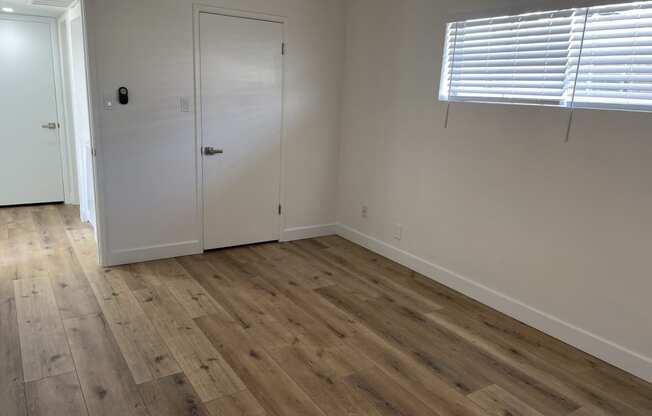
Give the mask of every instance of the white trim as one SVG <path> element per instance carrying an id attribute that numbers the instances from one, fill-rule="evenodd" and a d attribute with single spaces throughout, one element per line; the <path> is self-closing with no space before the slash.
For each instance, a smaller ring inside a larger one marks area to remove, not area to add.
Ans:
<path id="1" fill-rule="evenodd" d="M 57 106 L 57 133 L 59 138 L 61 153 L 61 169 L 64 197 L 64 202 L 68 203 L 72 203 L 76 202 L 73 176 L 76 172 L 75 168 L 74 155 L 70 153 L 68 148 L 69 142 L 67 135 L 62 127 L 66 123 L 65 116 L 64 90 L 63 77 L 63 69 L 61 66 L 61 59 L 59 45 L 59 25 L 57 19 L 53 18 L 47 18 L 50 22 L 52 45 L 53 73 Z"/>
<path id="2" fill-rule="evenodd" d="M 199 254 L 202 252 L 200 241 L 187 241 L 168 244 L 142 247 L 112 251 L 106 259 L 105 266 L 113 266 L 143 262 L 161 259 L 165 259 L 190 255 Z"/>
<path id="3" fill-rule="evenodd" d="M 337 234 L 364 247 L 399 263 L 431 279 L 460 292 L 476 300 L 548 334 L 645 380 L 652 382 L 652 359 L 574 325 L 483 285 L 470 278 L 461 275 L 365 234 L 343 224 L 337 224 L 336 229 Z"/>
<path id="4" fill-rule="evenodd" d="M 283 232 L 280 241 L 285 242 L 319 237 L 336 234 L 337 228 L 337 224 L 328 224 L 326 225 L 320 225 L 301 227 L 286 229 Z"/>
<path id="5" fill-rule="evenodd" d="M 282 42 L 287 44 L 286 34 L 287 30 L 287 18 L 283 16 L 219 7 L 196 3 L 193 6 L 193 43 L 194 55 L 195 133 L 196 192 L 196 207 L 199 220 L 197 233 L 200 237 L 202 251 L 205 247 L 204 230 L 204 220 L 203 165 L 203 159 L 201 154 L 202 140 L 201 66 L 200 32 L 199 21 L 201 13 L 205 13 L 249 19 L 268 21 L 282 24 Z M 282 86 L 281 133 L 280 142 L 281 150 L 280 171 L 279 203 L 282 207 L 278 226 L 279 240 L 283 239 L 286 220 L 285 163 L 287 159 L 287 137 L 285 117 L 286 99 L 286 63 L 285 56 L 282 56 Z"/>
<path id="6" fill-rule="evenodd" d="M 80 13 L 84 39 L 86 74 L 89 113 L 90 137 L 91 146 L 95 150 L 95 154 L 91 159 L 93 167 L 94 181 L 95 221 L 95 235 L 97 243 L 99 264 L 104 266 L 109 263 L 111 256 L 108 243 L 108 227 L 105 227 L 106 219 L 103 208 L 104 204 L 104 193 L 103 189 L 104 179 L 104 175 L 101 163 L 101 142 L 99 133 L 99 129 L 96 125 L 96 121 L 99 117 L 99 112 L 102 107 L 97 88 L 95 64 L 97 60 L 95 56 L 95 49 L 91 47 L 94 39 L 89 39 L 88 23 L 88 15 L 86 9 L 86 0 L 79 0 Z"/>
<path id="7" fill-rule="evenodd" d="M 70 78 L 66 76 L 66 64 L 68 64 L 69 70 L 71 70 L 69 53 L 70 40 L 68 29 L 67 11 L 64 15 L 57 20 L 57 25 L 59 56 L 59 62 L 62 84 L 62 112 L 61 133 L 65 138 L 66 151 L 63 162 L 65 203 L 75 205 L 79 205 L 79 193 L 77 175 L 77 170 L 75 140 L 73 125 L 72 105 L 67 94 L 71 92 Z M 63 42 L 65 36 L 65 46 Z"/>

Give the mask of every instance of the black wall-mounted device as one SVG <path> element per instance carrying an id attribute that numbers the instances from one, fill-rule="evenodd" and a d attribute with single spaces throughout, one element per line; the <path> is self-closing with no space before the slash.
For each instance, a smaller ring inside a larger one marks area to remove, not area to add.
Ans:
<path id="1" fill-rule="evenodd" d="M 120 104 L 124 105 L 128 104 L 129 100 L 129 92 L 127 88 L 125 87 L 120 87 L 118 90 L 118 100 Z"/>

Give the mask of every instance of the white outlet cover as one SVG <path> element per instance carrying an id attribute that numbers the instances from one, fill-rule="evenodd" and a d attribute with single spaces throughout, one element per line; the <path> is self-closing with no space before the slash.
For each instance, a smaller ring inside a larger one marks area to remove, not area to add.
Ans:
<path id="1" fill-rule="evenodd" d="M 395 224 L 394 227 L 394 238 L 401 241 L 402 237 L 403 228 L 401 224 Z"/>

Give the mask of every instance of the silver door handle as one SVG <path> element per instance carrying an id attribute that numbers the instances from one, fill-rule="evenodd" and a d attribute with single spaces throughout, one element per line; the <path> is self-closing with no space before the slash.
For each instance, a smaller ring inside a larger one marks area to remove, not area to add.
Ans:
<path id="1" fill-rule="evenodd" d="M 211 156 L 219 154 L 223 154 L 225 152 L 221 149 L 216 149 L 212 147 L 204 147 L 203 150 L 203 154 L 209 156 Z"/>
<path id="2" fill-rule="evenodd" d="M 49 122 L 51 123 L 44 124 L 43 123 L 42 128 L 46 129 L 50 129 L 52 130 L 57 129 L 57 123 L 55 122 Z"/>

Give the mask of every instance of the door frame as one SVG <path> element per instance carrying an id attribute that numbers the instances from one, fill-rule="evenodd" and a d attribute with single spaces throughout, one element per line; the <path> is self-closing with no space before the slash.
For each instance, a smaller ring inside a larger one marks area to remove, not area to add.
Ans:
<path id="1" fill-rule="evenodd" d="M 73 154 L 69 153 L 70 138 L 66 132 L 68 127 L 66 123 L 64 97 L 64 88 L 60 53 L 59 49 L 58 22 L 57 18 L 52 17 L 18 14 L 0 14 L 0 20 L 9 20 L 14 21 L 44 23 L 49 24 L 50 29 L 53 70 L 53 77 L 55 92 L 56 114 L 58 126 L 56 133 L 58 137 L 61 166 L 61 171 L 63 195 L 63 203 L 76 203 L 76 191 L 74 188 L 76 172 L 76 162 Z"/>
<path id="2" fill-rule="evenodd" d="M 203 158 L 201 152 L 203 144 L 201 88 L 201 61 L 200 38 L 200 15 L 203 13 L 278 23 L 282 24 L 282 42 L 287 45 L 286 35 L 287 31 L 287 18 L 283 16 L 225 8 L 200 4 L 193 4 L 193 20 L 194 80 L 195 146 L 196 176 L 196 194 L 197 216 L 199 220 L 198 231 L 201 249 L 205 251 L 204 191 Z M 286 64 L 285 53 L 282 57 L 281 82 L 281 105 L 280 170 L 279 203 L 282 207 L 279 224 L 278 235 L 278 240 L 281 241 L 286 222 L 285 186 L 286 144 L 285 101 L 286 95 Z"/>

